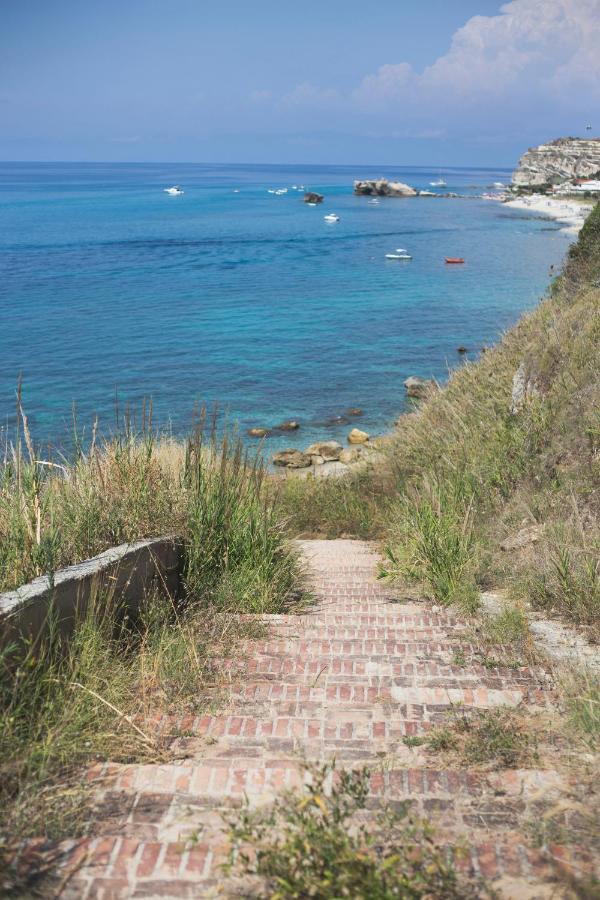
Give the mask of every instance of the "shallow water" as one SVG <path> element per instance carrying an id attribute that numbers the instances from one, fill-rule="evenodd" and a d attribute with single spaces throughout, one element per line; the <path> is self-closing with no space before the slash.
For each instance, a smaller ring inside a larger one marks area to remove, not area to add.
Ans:
<path id="1" fill-rule="evenodd" d="M 10 164 L 0 164 L 0 416 L 9 429 L 14 419 L 14 391 L 19 372 L 24 379 L 24 402 L 36 440 L 62 442 L 68 434 L 72 403 L 76 404 L 79 424 L 89 426 L 96 413 L 105 430 L 113 426 L 115 388 L 122 406 L 152 396 L 155 421 L 179 435 L 189 429 L 194 403 L 219 404 L 242 429 L 296 418 L 302 425 L 296 434 L 270 437 L 267 449 L 304 445 L 319 437 L 344 437 L 349 426 L 328 424 L 350 406 L 362 406 L 365 415 L 354 422 L 372 433 L 386 429 L 404 405 L 403 380 L 412 374 L 443 379 L 460 360 L 456 347 L 466 345 L 472 358 L 536 302 L 547 286 L 549 265 L 559 263 L 570 241 L 552 222 L 477 199 L 385 199 L 375 206 L 352 194 L 352 179 L 388 175 L 424 188 L 439 176 L 437 170 L 330 167 L 222 166 L 165 164 Z M 508 181 L 507 170 L 444 170 L 448 190 L 473 195 L 495 181 Z M 302 191 L 273 196 L 266 189 L 295 185 L 325 193 L 325 204 L 313 208 L 302 203 Z M 403 246 L 414 256 L 411 262 L 385 261 L 385 253 Z M 181 183 L 185 195 L 170 198 L 162 188 Z M 465 266 L 445 266 L 444 256 L 465 256 Z M 322 217 L 330 210 L 340 214 L 341 222 L 329 226 Z"/>

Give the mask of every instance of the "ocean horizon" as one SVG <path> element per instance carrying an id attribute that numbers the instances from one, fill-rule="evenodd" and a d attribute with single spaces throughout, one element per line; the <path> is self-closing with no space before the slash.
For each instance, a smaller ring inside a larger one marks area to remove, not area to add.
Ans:
<path id="1" fill-rule="evenodd" d="M 0 163 L 0 305 L 3 365 L 0 374 L 0 428 L 13 435 L 16 380 L 23 378 L 23 403 L 36 442 L 68 446 L 73 405 L 79 426 L 89 433 L 96 416 L 104 433 L 115 427 L 115 399 L 139 413 L 144 398 L 152 400 L 155 425 L 178 437 L 187 433 L 198 405 L 216 406 L 243 434 L 252 426 L 272 427 L 291 418 L 301 423 L 298 432 L 272 435 L 265 443 L 265 453 L 328 438 L 344 440 L 350 426 L 344 418 L 347 408 L 360 407 L 365 414 L 352 422 L 374 435 L 389 429 L 406 404 L 403 382 L 410 374 L 445 381 L 450 370 L 479 354 L 539 300 L 548 286 L 550 266 L 558 267 L 571 240 L 554 221 L 476 197 L 496 181 L 509 182 L 509 169 L 339 166 L 242 165 L 143 163 Z M 376 206 L 353 194 L 353 179 L 385 176 L 427 189 L 441 174 L 458 198 L 385 198 Z M 307 207 L 300 187 L 326 195 L 323 205 Z M 402 246 L 414 257 L 409 261 L 386 260 L 384 255 Z M 447 267 L 445 256 L 465 257 L 465 266 Z M 180 183 L 184 195 L 171 197 L 163 189 Z M 322 217 L 334 211 L 341 221 L 329 225 Z"/>

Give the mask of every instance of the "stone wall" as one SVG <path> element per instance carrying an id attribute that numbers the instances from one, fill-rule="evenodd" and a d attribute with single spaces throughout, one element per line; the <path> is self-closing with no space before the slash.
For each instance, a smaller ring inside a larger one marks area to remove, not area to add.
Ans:
<path id="1" fill-rule="evenodd" d="M 0 594 L 0 647 L 18 639 L 35 639 L 48 630 L 50 614 L 63 635 L 70 633 L 78 616 L 85 612 L 91 598 L 105 592 L 114 594 L 130 613 L 135 613 L 141 599 L 154 588 L 175 598 L 179 593 L 182 565 L 182 545 L 176 537 L 160 537 L 114 547 L 95 557 L 56 572 L 53 577 L 43 576 L 13 591 Z"/>

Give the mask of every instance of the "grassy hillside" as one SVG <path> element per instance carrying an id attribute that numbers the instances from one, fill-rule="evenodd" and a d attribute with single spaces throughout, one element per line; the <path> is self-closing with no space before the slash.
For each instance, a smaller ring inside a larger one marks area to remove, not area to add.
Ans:
<path id="1" fill-rule="evenodd" d="M 299 532 L 374 537 L 384 541 L 389 574 L 419 582 L 431 596 L 445 603 L 457 602 L 473 611 L 481 587 L 507 586 L 515 597 L 528 599 L 534 607 L 557 612 L 598 636 L 600 604 L 599 522 L 600 450 L 600 207 L 596 206 L 568 255 L 563 270 L 539 305 L 475 363 L 467 363 L 453 374 L 448 384 L 413 412 L 402 417 L 375 465 L 342 482 L 287 483 L 284 496 L 294 528 Z"/>

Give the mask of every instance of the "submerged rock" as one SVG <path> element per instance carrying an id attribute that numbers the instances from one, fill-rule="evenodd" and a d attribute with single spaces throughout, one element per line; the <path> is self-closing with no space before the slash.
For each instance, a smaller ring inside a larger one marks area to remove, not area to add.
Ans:
<path id="1" fill-rule="evenodd" d="M 346 415 L 356 417 L 363 415 L 363 411 L 362 408 L 356 407 L 352 407 L 346 410 Z"/>
<path id="2" fill-rule="evenodd" d="M 342 445 L 336 441 L 325 441 L 314 443 L 304 450 L 304 454 L 315 457 L 319 456 L 327 461 L 338 460 L 343 449 Z"/>
<path id="3" fill-rule="evenodd" d="M 362 444 L 366 443 L 369 439 L 369 434 L 359 429 L 355 428 L 350 431 L 347 439 L 350 444 Z"/>
<path id="4" fill-rule="evenodd" d="M 272 458 L 273 465 L 290 468 L 306 468 L 311 466 L 312 460 L 310 456 L 305 454 L 298 450 L 294 449 L 286 449 L 275 454 Z"/>
<path id="5" fill-rule="evenodd" d="M 294 420 L 290 420 L 282 423 L 276 426 L 276 429 L 280 431 L 293 431 L 298 430 L 300 426 L 298 422 Z"/>
<path id="6" fill-rule="evenodd" d="M 258 437 L 258 438 L 267 436 L 269 434 L 269 430 L 267 428 L 259 427 L 253 427 L 247 430 L 247 434 L 251 437 Z"/>
<path id="7" fill-rule="evenodd" d="M 411 376 L 404 381 L 404 386 L 409 397 L 417 399 L 424 399 L 435 387 L 435 381 L 423 379 L 417 376 Z"/>

